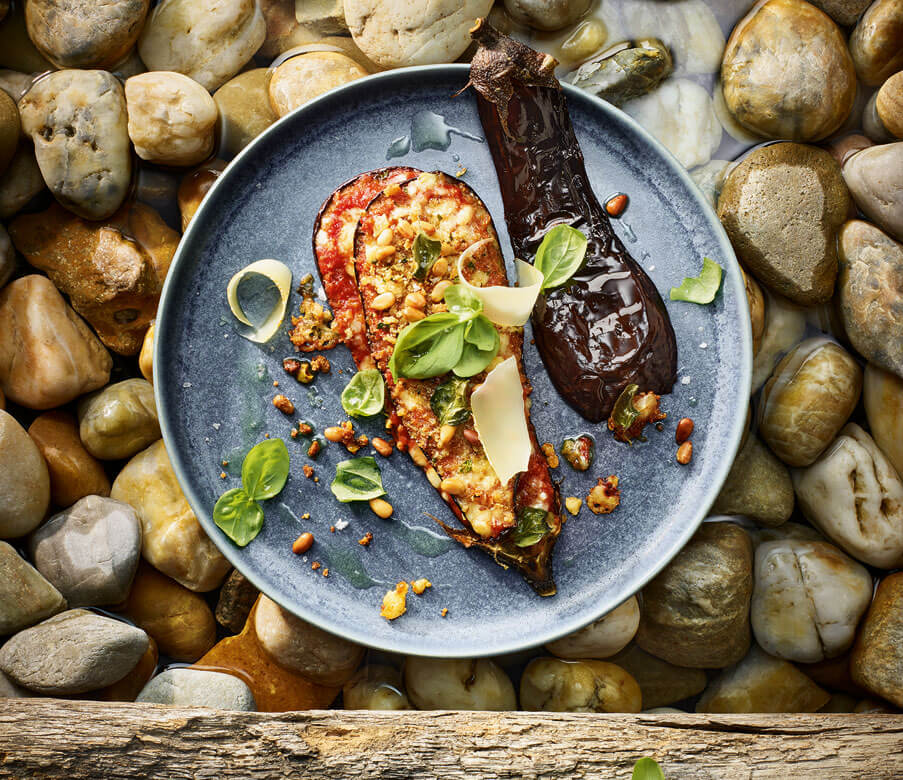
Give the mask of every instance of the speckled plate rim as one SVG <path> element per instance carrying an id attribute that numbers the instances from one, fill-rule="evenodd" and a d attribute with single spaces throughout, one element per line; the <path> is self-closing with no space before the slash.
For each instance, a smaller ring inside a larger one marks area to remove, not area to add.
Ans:
<path id="1" fill-rule="evenodd" d="M 177 269 L 192 262 L 190 247 L 195 233 L 201 229 L 200 215 L 215 202 L 214 193 L 223 187 L 228 187 L 244 159 L 269 141 L 285 125 L 295 123 L 308 113 L 316 113 L 322 104 L 334 100 L 344 92 L 359 89 L 362 83 L 403 79 L 415 74 L 428 80 L 432 74 L 460 75 L 462 84 L 466 83 L 470 65 L 461 63 L 402 68 L 376 73 L 328 91 L 277 120 L 238 153 L 214 182 L 182 236 L 170 266 L 161 294 L 155 326 L 154 365 L 163 365 L 162 353 L 166 350 L 165 321 Z M 500 644 L 482 655 L 502 655 L 540 646 L 574 632 L 596 620 L 639 591 L 663 569 L 686 544 L 706 518 L 731 468 L 746 426 L 746 414 L 739 405 L 728 433 L 729 444 L 714 479 L 699 502 L 699 508 L 691 521 L 685 523 L 657 564 L 622 581 L 619 598 L 575 619 L 558 622 L 554 631 Z M 713 208 L 687 171 L 667 148 L 626 113 L 607 102 L 572 85 L 562 82 L 565 94 L 588 102 L 601 112 L 625 125 L 662 158 L 672 173 L 682 181 L 703 215 L 733 273 L 725 274 L 725 284 L 732 284 L 741 316 L 739 338 L 743 354 L 740 387 L 751 388 L 753 362 L 751 322 L 741 269 L 726 233 Z M 216 543 L 212 510 L 201 501 L 187 476 L 187 456 L 172 445 L 175 441 L 167 410 L 173 401 L 169 387 L 161 380 L 162 372 L 154 371 L 154 389 L 163 440 L 175 474 L 185 496 L 204 529 Z M 417 648 L 411 648 L 403 635 L 393 642 L 373 642 L 370 636 L 353 626 L 325 619 L 306 610 L 299 598 L 292 601 L 275 598 L 283 608 L 333 634 L 373 649 L 418 656 Z M 230 544 L 217 544 L 223 556 L 262 593 L 268 595 L 266 582 L 243 564 L 242 549 Z M 435 650 L 429 653 L 430 657 L 456 658 L 473 657 L 477 653 Z M 546 599 L 545 603 L 554 609 L 554 599 Z"/>

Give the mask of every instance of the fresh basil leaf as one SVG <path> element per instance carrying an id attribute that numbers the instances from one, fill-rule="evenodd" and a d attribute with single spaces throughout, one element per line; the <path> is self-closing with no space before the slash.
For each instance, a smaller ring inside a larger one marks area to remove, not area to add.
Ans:
<path id="1" fill-rule="evenodd" d="M 540 508 L 532 507 L 525 507 L 518 512 L 516 525 L 512 531 L 511 539 L 517 547 L 528 547 L 539 542 L 550 530 L 546 521 L 547 511 Z"/>
<path id="2" fill-rule="evenodd" d="M 672 287 L 670 291 L 670 299 L 673 300 L 690 302 L 702 305 L 712 303 L 721 285 L 723 273 L 722 267 L 707 257 L 703 257 L 703 269 L 697 277 L 685 277 L 679 287 Z"/>
<path id="3" fill-rule="evenodd" d="M 439 258 L 441 250 L 441 241 L 430 239 L 425 233 L 421 232 L 416 237 L 413 243 L 413 256 L 417 266 L 414 272 L 414 278 L 420 280 L 424 280 L 435 262 Z"/>
<path id="4" fill-rule="evenodd" d="M 652 758 L 644 757 L 637 761 L 634 766 L 631 780 L 665 780 L 664 775 L 659 765 Z"/>
<path id="5" fill-rule="evenodd" d="M 234 542 L 240 547 L 244 547 L 258 535 L 263 525 L 264 515 L 262 508 L 241 488 L 234 488 L 223 494 L 217 501 L 213 510 L 213 518 L 216 525 Z"/>
<path id="6" fill-rule="evenodd" d="M 587 238 L 582 232 L 568 225 L 559 224 L 547 232 L 537 251 L 534 266 L 544 275 L 543 290 L 552 289 L 562 286 L 578 271 L 584 260 L 587 248 Z"/>
<path id="7" fill-rule="evenodd" d="M 464 341 L 464 329 L 458 316 L 450 312 L 438 312 L 407 326 L 399 333 L 389 365 L 392 375 L 396 380 L 400 377 L 420 379 L 439 376 L 451 370 L 460 359 Z"/>
<path id="8" fill-rule="evenodd" d="M 273 498 L 284 488 L 289 472 L 289 455 L 285 442 L 278 438 L 266 440 L 254 446 L 245 457 L 242 466 L 242 482 L 245 491 L 251 499 L 258 500 Z"/>
<path id="9" fill-rule="evenodd" d="M 474 294 L 464 286 L 459 284 L 455 284 L 447 288 L 444 295 L 444 300 L 447 306 L 449 312 L 457 315 L 461 321 L 466 321 L 471 319 L 482 312 L 483 306 L 482 302 L 479 297 Z"/>
<path id="10" fill-rule="evenodd" d="M 385 385 L 381 372 L 376 369 L 365 369 L 356 373 L 342 392 L 341 397 L 342 406 L 346 413 L 355 417 L 367 417 L 375 415 L 383 411 L 385 402 Z"/>
<path id="11" fill-rule="evenodd" d="M 497 355 L 500 345 L 500 339 L 497 331 L 490 321 L 483 315 L 479 315 L 466 326 L 463 347 L 461 357 L 452 370 L 457 377 L 469 377 L 481 373 Z"/>
<path id="12" fill-rule="evenodd" d="M 461 425 L 471 417 L 471 410 L 468 402 L 467 393 L 469 382 L 463 379 L 451 378 L 438 386 L 431 396 L 430 405 L 440 425 Z"/>
<path id="13" fill-rule="evenodd" d="M 378 466 L 373 456 L 363 456 L 343 461 L 337 464 L 335 477 L 331 485 L 331 489 L 336 498 L 341 502 L 346 503 L 353 501 L 369 500 L 385 494 Z"/>

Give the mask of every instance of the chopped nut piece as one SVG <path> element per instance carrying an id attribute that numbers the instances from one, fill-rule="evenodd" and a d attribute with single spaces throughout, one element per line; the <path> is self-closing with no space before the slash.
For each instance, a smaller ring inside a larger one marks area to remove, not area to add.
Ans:
<path id="1" fill-rule="evenodd" d="M 292 546 L 293 553 L 297 554 L 301 554 L 310 550 L 314 542 L 314 537 L 312 533 L 308 532 L 304 532 L 296 539 Z"/>
<path id="2" fill-rule="evenodd" d="M 314 473 L 314 469 L 310 465 L 306 464 L 302 466 L 302 472 L 306 478 L 310 479 Z"/>
<path id="3" fill-rule="evenodd" d="M 313 287 L 312 275 L 308 274 L 302 279 L 298 289 L 302 296 L 298 317 L 292 317 L 292 328 L 289 333 L 290 340 L 299 351 L 308 352 L 329 349 L 335 346 L 339 340 L 339 334 L 328 325 L 333 319 L 331 312 L 327 310 L 315 299 Z"/>
<path id="4" fill-rule="evenodd" d="M 301 515 L 302 519 L 310 519 L 310 513 L 308 512 L 306 512 Z"/>
<path id="5" fill-rule="evenodd" d="M 273 387 L 278 387 L 279 385 L 279 384 L 278 380 L 274 380 L 273 383 Z"/>
<path id="6" fill-rule="evenodd" d="M 320 568 L 322 564 L 318 561 L 314 561 L 311 566 L 311 570 L 316 570 Z"/>
<path id="7" fill-rule="evenodd" d="M 565 499 L 565 504 L 567 511 L 571 514 L 576 516 L 579 512 L 582 505 L 582 501 L 580 498 L 571 496 Z"/>
<path id="8" fill-rule="evenodd" d="M 406 611 L 406 597 L 409 589 L 408 582 L 401 581 L 397 583 L 395 589 L 387 592 L 383 598 L 380 615 L 388 620 L 393 620 L 403 615 Z"/>
<path id="9" fill-rule="evenodd" d="M 358 540 L 358 544 L 362 546 L 369 546 L 373 538 L 373 534 L 371 532 L 367 532 L 362 538 Z"/>
<path id="10" fill-rule="evenodd" d="M 555 451 L 554 446 L 550 443 L 546 442 L 541 445 L 541 449 L 545 457 L 550 468 L 557 468 L 559 464 L 559 459 Z"/>
<path id="11" fill-rule="evenodd" d="M 324 568 L 322 572 L 322 576 L 324 577 L 328 577 L 329 575 L 329 570 L 328 568 Z"/>
<path id="12" fill-rule="evenodd" d="M 440 613 L 443 618 L 445 618 L 446 617 L 448 613 L 448 609 L 447 608 L 443 608 Z"/>
<path id="13" fill-rule="evenodd" d="M 226 472 L 222 471 L 220 474 L 220 478 L 222 479 L 226 479 L 227 475 Z"/>
<path id="14" fill-rule="evenodd" d="M 606 514 L 611 512 L 620 504 L 620 493 L 618 487 L 619 480 L 617 476 L 611 475 L 605 479 L 599 478 L 596 486 L 594 486 L 587 497 L 587 505 L 594 514 Z"/>
<path id="15" fill-rule="evenodd" d="M 319 373 L 329 374 L 331 370 L 331 366 L 327 358 L 321 354 L 313 358 L 311 362 L 311 369 L 315 372 L 321 372 Z"/>
<path id="16" fill-rule="evenodd" d="M 467 168 L 463 166 L 457 170 L 455 176 L 460 178 L 461 177 L 466 174 L 467 170 Z"/>
<path id="17" fill-rule="evenodd" d="M 619 397 L 608 420 L 608 427 L 614 434 L 616 440 L 629 443 L 634 439 L 641 437 L 643 429 L 646 425 L 666 418 L 666 414 L 661 411 L 659 406 L 660 396 L 652 392 L 639 393 L 637 385 L 629 384 Z"/>
<path id="18" fill-rule="evenodd" d="M 682 444 L 689 439 L 694 429 L 694 421 L 690 418 L 683 418 L 678 422 L 675 434 L 675 439 L 677 444 Z"/>
<path id="19" fill-rule="evenodd" d="M 413 591 L 416 595 L 422 595 L 426 589 L 432 587 L 432 583 L 428 579 L 424 578 L 421 578 L 411 582 L 411 587 Z"/>
<path id="20" fill-rule="evenodd" d="M 589 469 L 594 459 L 594 441 L 589 435 L 584 434 L 574 439 L 565 439 L 561 448 L 561 453 L 572 467 L 578 471 L 585 471 Z"/>
<path id="21" fill-rule="evenodd" d="M 689 464 L 692 458 L 693 450 L 693 446 L 691 441 L 686 441 L 680 445 L 677 451 L 676 457 L 678 464 L 685 465 Z"/>
<path id="22" fill-rule="evenodd" d="M 321 449 L 321 445 L 319 440 L 315 439 L 311 443 L 308 449 L 307 454 L 309 458 L 315 458 L 319 453 Z"/>
<path id="23" fill-rule="evenodd" d="M 313 431 L 312 425 L 302 421 L 297 423 L 297 430 L 300 435 L 310 435 Z"/>
<path id="24" fill-rule="evenodd" d="M 334 525 L 331 525 L 329 531 L 330 529 L 330 533 L 335 533 L 336 529 Z"/>
<path id="25" fill-rule="evenodd" d="M 282 363 L 284 371 L 292 376 L 299 382 L 303 384 L 309 384 L 314 378 L 313 370 L 309 361 L 302 361 L 295 358 L 285 358 Z"/>
<path id="26" fill-rule="evenodd" d="M 293 414 L 295 410 L 294 404 L 289 398 L 282 394 L 278 394 L 273 398 L 272 403 L 278 410 L 284 414 L 289 415 Z"/>

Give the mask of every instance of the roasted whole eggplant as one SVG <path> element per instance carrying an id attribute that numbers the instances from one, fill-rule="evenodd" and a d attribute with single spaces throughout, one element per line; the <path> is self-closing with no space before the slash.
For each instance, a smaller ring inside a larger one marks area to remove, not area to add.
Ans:
<path id="1" fill-rule="evenodd" d="M 565 286 L 540 295 L 532 315 L 535 342 L 551 378 L 565 401 L 591 422 L 605 420 L 627 384 L 637 384 L 642 391 L 670 392 L 676 379 L 676 339 L 666 309 L 656 287 L 614 233 L 609 218 L 590 186 L 581 152 L 568 113 L 566 99 L 554 74 L 556 60 L 502 35 L 481 19 L 470 33 L 479 46 L 471 65 L 469 84 L 476 90 L 478 109 L 494 161 L 504 203 L 506 222 L 516 256 L 531 262 L 545 233 L 557 224 L 566 223 L 584 232 L 589 242 L 584 264 Z"/>

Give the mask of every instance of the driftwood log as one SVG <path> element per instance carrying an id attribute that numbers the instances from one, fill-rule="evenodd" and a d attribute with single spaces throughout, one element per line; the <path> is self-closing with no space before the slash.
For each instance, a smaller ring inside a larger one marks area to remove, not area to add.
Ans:
<path id="1" fill-rule="evenodd" d="M 694 779 L 795 780 L 895 779 L 903 778 L 903 717 L 892 715 L 610 715 L 534 713 L 384 712 L 317 711 L 265 714 L 48 699 L 0 700 L 0 778 L 183 778 L 220 780 L 300 777 L 321 780 L 393 779 L 492 780 L 629 779 L 634 761 L 647 754 L 658 759 L 668 780 Z"/>

